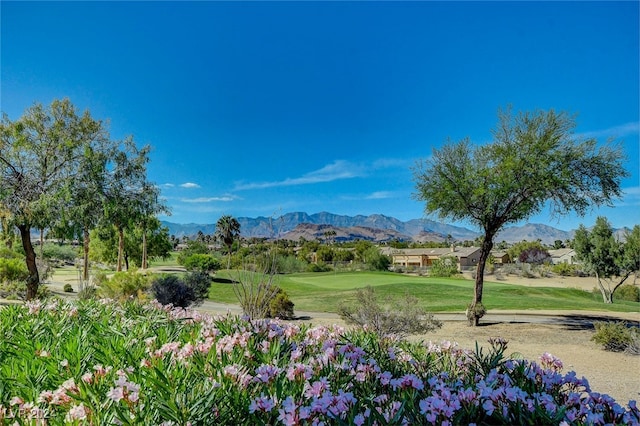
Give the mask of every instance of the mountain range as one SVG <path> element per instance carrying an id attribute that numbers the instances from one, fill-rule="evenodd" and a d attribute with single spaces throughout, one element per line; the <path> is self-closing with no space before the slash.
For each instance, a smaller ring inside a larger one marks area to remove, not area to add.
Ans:
<path id="1" fill-rule="evenodd" d="M 310 215 L 303 212 L 286 213 L 279 218 L 260 217 L 254 218 L 242 217 L 236 218 L 240 224 L 242 237 L 260 237 L 298 240 L 302 237 L 309 240 L 330 238 L 334 241 L 345 241 L 359 239 L 381 242 L 393 240 L 410 241 L 444 241 L 448 237 L 457 241 L 474 240 L 482 234 L 464 227 L 451 225 L 427 219 L 415 219 L 404 221 L 388 216 L 377 214 L 366 216 L 361 215 L 353 216 L 339 215 L 323 212 Z M 552 244 L 557 240 L 564 241 L 573 237 L 574 231 L 564 231 L 547 225 L 528 223 L 522 226 L 508 227 L 498 234 L 495 241 L 518 242 L 523 240 L 534 241 L 539 239 L 545 244 Z M 201 231 L 205 234 L 214 234 L 216 224 L 179 224 L 163 221 L 163 225 L 169 229 L 169 233 L 177 238 L 193 236 Z"/>

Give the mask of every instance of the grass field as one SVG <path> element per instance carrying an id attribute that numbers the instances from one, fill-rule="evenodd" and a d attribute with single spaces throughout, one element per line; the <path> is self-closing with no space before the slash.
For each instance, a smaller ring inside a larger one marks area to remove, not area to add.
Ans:
<path id="1" fill-rule="evenodd" d="M 336 312 L 340 302 L 353 300 L 357 289 L 367 286 L 373 286 L 383 301 L 396 299 L 408 293 L 416 297 L 429 310 L 434 312 L 463 311 L 472 298 L 474 285 L 473 281 L 462 279 L 430 278 L 381 272 L 354 272 L 338 273 L 303 273 L 277 276 L 277 284 L 287 292 L 294 303 L 296 310 L 322 312 Z M 484 293 L 484 303 L 488 309 L 497 310 L 584 310 L 630 312 L 640 311 L 640 303 L 620 301 L 610 305 L 604 305 L 600 296 L 577 289 L 542 287 L 526 287 L 505 283 L 485 282 Z M 215 301 L 230 303 L 237 303 L 230 280 L 238 277 L 234 272 L 220 271 L 210 289 L 209 298 Z"/>

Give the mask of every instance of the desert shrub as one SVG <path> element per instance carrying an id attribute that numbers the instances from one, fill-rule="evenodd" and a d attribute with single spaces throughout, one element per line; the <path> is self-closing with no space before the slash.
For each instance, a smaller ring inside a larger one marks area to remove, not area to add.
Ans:
<path id="1" fill-rule="evenodd" d="M 65 292 L 72 293 L 74 292 L 74 290 L 71 284 L 67 283 L 66 283 L 63 288 L 64 293 Z"/>
<path id="2" fill-rule="evenodd" d="M 218 270 L 221 268 L 221 263 L 218 259 L 213 256 L 209 254 L 198 253 L 194 253 L 186 257 L 182 260 L 182 264 L 187 270 L 192 271 L 199 271 L 210 272 Z"/>
<path id="3" fill-rule="evenodd" d="M 563 276 L 578 276 L 578 266 L 574 264 L 569 264 L 564 262 L 562 263 L 556 264 L 552 266 L 552 272 L 558 275 Z"/>
<path id="4" fill-rule="evenodd" d="M 635 302 L 640 302 L 640 287 L 633 285 L 629 284 L 625 284 L 616 289 L 615 295 L 619 300 L 623 300 Z"/>
<path id="5" fill-rule="evenodd" d="M 17 258 L 6 258 L 0 257 L 0 282 L 10 282 L 23 281 L 27 279 L 29 275 L 28 270 L 25 263 L 23 259 Z"/>
<path id="6" fill-rule="evenodd" d="M 370 286 L 357 290 L 355 304 L 350 305 L 343 303 L 338 306 L 338 313 L 345 322 L 367 329 L 372 330 L 381 336 L 391 335 L 402 336 L 413 333 L 426 333 L 441 327 L 442 323 L 436 319 L 424 309 L 418 305 L 418 299 L 408 294 L 403 298 L 395 303 L 385 305 L 381 304 L 374 289 Z"/>
<path id="7" fill-rule="evenodd" d="M 186 308 L 188 306 L 200 303 L 207 297 L 211 279 L 207 273 L 199 272 L 193 272 L 181 278 L 176 275 L 167 275 L 155 278 L 151 286 L 151 292 L 155 298 L 159 302 L 164 305 L 172 304 L 174 306 Z"/>
<path id="8" fill-rule="evenodd" d="M 277 261 L 277 268 L 278 272 L 283 273 L 291 273 L 302 272 L 306 271 L 309 264 L 304 260 L 291 255 L 289 256 L 279 256 L 276 261 Z"/>
<path id="9" fill-rule="evenodd" d="M 290 300 L 288 295 L 285 291 L 280 288 L 279 287 L 277 292 L 269 304 L 269 318 L 292 319 L 294 316 L 294 303 Z"/>
<path id="10" fill-rule="evenodd" d="M 94 286 L 86 286 L 78 292 L 78 298 L 82 300 L 88 300 L 97 299 L 98 297 L 98 289 Z"/>
<path id="11" fill-rule="evenodd" d="M 472 303 L 467 305 L 466 314 L 467 319 L 472 326 L 475 322 L 476 318 L 482 318 L 487 313 L 486 308 L 481 302 L 472 307 Z"/>
<path id="12" fill-rule="evenodd" d="M 455 258 L 449 257 L 444 257 L 434 261 L 429 270 L 429 276 L 434 277 L 450 277 L 454 275 L 458 274 L 457 262 Z"/>
<path id="13" fill-rule="evenodd" d="M 626 322 L 622 321 L 615 322 L 595 322 L 594 325 L 596 331 L 591 340 L 602 346 L 606 350 L 616 352 L 625 351 L 629 345 L 633 343 L 634 339 L 638 341 L 638 330 L 634 328 L 630 328 Z"/>
<path id="14" fill-rule="evenodd" d="M 306 268 L 308 272 L 328 272 L 332 270 L 331 266 L 323 262 L 319 262 L 317 263 L 313 263 L 309 264 Z"/>
<path id="15" fill-rule="evenodd" d="M 109 279 L 104 281 L 100 287 L 99 291 L 100 295 L 109 298 L 119 299 L 136 298 L 144 298 L 144 293 L 149 287 L 149 283 L 150 279 L 148 275 L 139 273 L 135 270 L 132 270 L 124 272 L 117 272 Z"/>

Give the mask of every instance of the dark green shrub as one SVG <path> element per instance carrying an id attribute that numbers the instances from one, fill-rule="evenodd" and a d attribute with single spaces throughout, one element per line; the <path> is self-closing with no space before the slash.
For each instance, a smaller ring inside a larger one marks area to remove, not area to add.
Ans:
<path id="1" fill-rule="evenodd" d="M 633 342 L 635 333 L 637 339 L 637 331 L 633 330 L 623 321 L 619 321 L 617 322 L 595 322 L 594 325 L 596 331 L 591 340 L 602 346 L 606 350 L 616 352 L 620 352 L 626 350 L 629 345 Z"/>
<path id="2" fill-rule="evenodd" d="M 312 263 L 307 266 L 307 271 L 310 272 L 328 272 L 332 270 L 331 266 L 325 263 L 321 262 L 317 263 Z"/>
<path id="3" fill-rule="evenodd" d="M 208 298 L 209 290 L 212 280 L 210 275 L 206 272 L 198 271 L 185 274 L 184 281 L 186 285 L 193 289 L 195 298 L 193 301 L 193 304 L 200 304 L 204 300 Z"/>
<path id="4" fill-rule="evenodd" d="M 151 287 L 151 291 L 156 300 L 163 305 L 173 304 L 171 305 L 185 308 L 191 305 L 200 303 L 207 297 L 211 279 L 208 274 L 201 272 L 196 272 L 185 275 L 184 280 L 176 275 L 167 275 L 156 278 L 153 282 Z"/>
<path id="5" fill-rule="evenodd" d="M 195 271 L 212 272 L 221 269 L 221 262 L 216 258 L 210 254 L 194 253 L 182 259 L 182 264 L 187 270 L 191 271 Z"/>
<path id="6" fill-rule="evenodd" d="M 65 292 L 72 293 L 74 292 L 74 290 L 71 284 L 67 283 L 66 283 L 63 288 L 64 293 Z"/>
<path id="7" fill-rule="evenodd" d="M 640 287 L 634 285 L 628 284 L 624 284 L 617 289 L 615 293 L 615 297 L 620 300 L 623 300 L 635 302 L 640 302 Z"/>
<path id="8" fill-rule="evenodd" d="M 278 291 L 269 304 L 269 317 L 272 318 L 289 319 L 293 319 L 294 315 L 294 303 L 290 300 L 288 295 L 285 291 L 278 287 Z"/>
<path id="9" fill-rule="evenodd" d="M 429 270 L 429 276 L 434 277 L 450 277 L 459 273 L 457 266 L 457 260 L 452 257 L 444 257 L 434 261 Z"/>
<path id="10" fill-rule="evenodd" d="M 156 300 L 163 305 L 171 304 L 178 307 L 187 307 L 195 298 L 195 293 L 193 289 L 185 284 L 184 281 L 175 275 L 168 275 L 157 278 L 152 284 L 151 291 Z"/>

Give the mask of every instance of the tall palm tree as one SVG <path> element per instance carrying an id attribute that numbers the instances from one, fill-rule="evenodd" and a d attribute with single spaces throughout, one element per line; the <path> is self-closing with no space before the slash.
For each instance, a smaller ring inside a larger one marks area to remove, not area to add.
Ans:
<path id="1" fill-rule="evenodd" d="M 233 244 L 235 240 L 240 234 L 240 224 L 237 219 L 229 215 L 225 215 L 220 217 L 216 224 L 216 229 L 215 234 L 216 238 L 224 244 L 227 248 L 229 258 L 228 259 L 228 266 L 230 266 L 231 254 Z"/>

